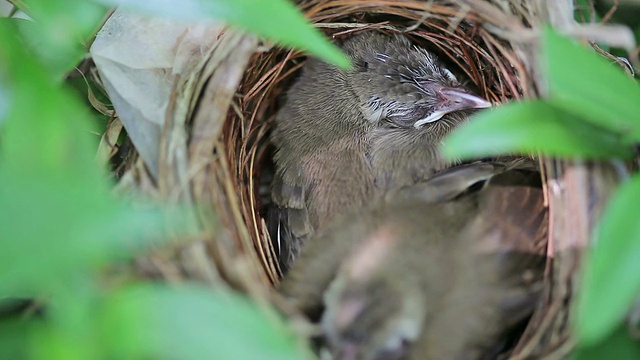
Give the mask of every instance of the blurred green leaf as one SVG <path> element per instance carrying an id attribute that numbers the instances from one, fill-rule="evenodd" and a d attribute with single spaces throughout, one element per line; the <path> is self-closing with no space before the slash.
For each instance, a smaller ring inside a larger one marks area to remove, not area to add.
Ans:
<path id="1" fill-rule="evenodd" d="M 542 63 L 549 86 L 549 99 L 554 105 L 613 132 L 619 133 L 632 140 L 640 141 L 640 89 L 635 81 L 627 76 L 617 65 L 608 62 L 601 56 L 583 47 L 564 37 L 557 35 L 552 29 L 547 27 L 544 32 L 542 47 Z"/>
<path id="2" fill-rule="evenodd" d="M 0 21 L 0 41 L 3 45 L 0 49 L 0 86 L 11 100 L 5 116 L 9 121 L 4 128 L 5 135 L 1 144 L 2 152 L 0 156 L 5 157 L 2 165 L 24 173 L 44 171 L 48 173 L 54 171 L 68 175 L 80 175 L 84 177 L 92 177 L 91 181 L 104 182 L 104 173 L 94 163 L 93 152 L 99 139 L 88 132 L 88 113 L 70 93 L 61 88 L 53 81 L 48 72 L 35 58 L 32 52 L 22 46 L 21 39 L 17 36 L 17 26 L 15 22 L 7 21 Z"/>
<path id="3" fill-rule="evenodd" d="M 0 21 L 0 88 L 11 100 L 2 123 L 2 141 L 0 145 L 0 253 L 0 295 L 42 294 L 61 289 L 68 291 L 73 278 L 110 260 L 126 257 L 158 237 L 166 220 L 159 210 L 137 211 L 114 200 L 105 172 L 94 161 L 97 138 L 87 131 L 88 114 L 67 89 L 57 86 L 45 70 L 21 44 L 15 33 L 15 23 Z"/>
<path id="4" fill-rule="evenodd" d="M 31 337 L 25 334 L 31 334 L 35 329 L 37 324 L 32 321 L 27 321 L 20 317 L 16 316 L 10 319 L 4 318 L 0 322 L 0 355 L 6 359 L 27 359 L 28 357 Z"/>
<path id="5" fill-rule="evenodd" d="M 286 0 L 183 0 L 179 2 L 171 0 L 93 0 L 107 4 L 120 6 L 148 13 L 179 19 L 204 19 L 208 18 L 227 22 L 260 35 L 264 36 L 281 44 L 306 50 L 323 60 L 344 67 L 349 67 L 349 61 L 344 54 L 309 23 L 292 3 Z"/>
<path id="6" fill-rule="evenodd" d="M 27 13 L 34 21 L 18 19 L 3 19 L 18 24 L 18 33 L 23 35 L 26 42 L 48 70 L 48 75 L 55 79 L 59 80 L 88 53 L 88 46 L 84 42 L 91 39 L 106 14 L 107 9 L 103 5 L 85 0 L 29 0 L 26 4 Z"/>
<path id="7" fill-rule="evenodd" d="M 493 110 L 486 110 L 476 115 L 467 123 L 445 138 L 444 143 L 443 154 L 450 158 L 472 158 L 509 153 L 519 153 L 523 154 L 540 151 L 544 154 L 559 156 L 581 156 L 593 158 L 618 157 L 629 157 L 633 154 L 631 147 L 621 142 L 619 137 L 591 124 L 582 121 L 571 114 L 541 101 L 522 103 L 512 103 Z"/>
<path id="8" fill-rule="evenodd" d="M 91 77 L 82 76 L 79 71 L 69 73 L 64 82 L 64 85 L 69 87 L 70 93 L 81 101 L 82 105 L 86 108 L 92 110 L 88 113 L 92 120 L 89 123 L 88 131 L 95 134 L 103 134 L 106 130 L 107 125 L 110 120 L 110 116 L 102 113 L 93 108 L 92 99 L 96 102 L 101 103 L 108 109 L 113 109 L 110 100 L 99 84 Z"/>
<path id="9" fill-rule="evenodd" d="M 248 300 L 234 294 L 190 285 L 173 288 L 162 286 L 144 285 L 121 290 L 109 298 L 101 311 L 102 330 L 113 342 L 109 347 L 113 352 L 110 358 L 175 359 L 262 359 L 295 360 L 312 358 L 308 349 L 274 313 L 267 313 Z"/>
<path id="10" fill-rule="evenodd" d="M 594 22 L 596 23 L 600 22 L 601 18 L 597 12 L 591 12 L 591 5 L 589 0 L 574 0 L 574 20 L 581 23 L 590 23 Z"/>
<path id="11" fill-rule="evenodd" d="M 640 223 L 638 219 L 638 204 L 640 204 L 640 175 L 636 175 L 620 187 L 610 201 L 595 232 L 596 242 L 589 252 L 584 265 L 582 287 L 577 306 L 576 329 L 579 340 L 586 344 L 593 344 L 609 334 L 622 319 L 640 290 Z"/>
<path id="12" fill-rule="evenodd" d="M 627 360 L 633 360 L 640 359 L 640 342 L 630 337 L 628 332 L 624 326 L 620 326 L 617 330 L 604 340 L 593 346 L 579 346 L 570 359 L 573 360 L 600 360 L 604 359 Z"/>
<path id="13" fill-rule="evenodd" d="M 166 220 L 158 209 L 145 210 L 134 210 L 122 204 L 117 203 L 101 184 L 89 182 L 89 178 L 56 176 L 40 172 L 35 178 L 28 178 L 0 168 L 0 221 L 3 241 L 0 245 L 0 295 L 12 295 L 39 294 L 60 289 L 69 290 L 69 282 L 83 272 L 94 270 L 110 261 L 128 258 L 148 246 L 151 241 L 157 241 L 162 238 L 163 225 Z"/>
<path id="14" fill-rule="evenodd" d="M 30 360 L 70 360 L 103 359 L 105 339 L 99 337 L 100 333 L 97 328 L 98 302 L 96 284 L 92 280 L 89 273 L 80 282 L 75 281 L 72 293 L 56 297 L 47 303 L 46 321 L 42 321 L 39 326 L 32 329 L 30 333 L 31 341 L 28 348 Z"/>

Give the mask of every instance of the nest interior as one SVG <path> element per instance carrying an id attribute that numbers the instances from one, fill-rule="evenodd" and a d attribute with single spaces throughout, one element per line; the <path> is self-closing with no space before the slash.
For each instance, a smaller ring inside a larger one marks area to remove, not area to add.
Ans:
<path id="1" fill-rule="evenodd" d="M 523 28 L 530 26 L 532 13 L 522 2 L 491 2 L 359 1 L 355 0 L 331 1 L 298 1 L 299 6 L 309 19 L 330 38 L 337 42 L 362 31 L 377 31 L 389 34 L 401 33 L 411 38 L 413 42 L 436 53 L 455 73 L 480 95 L 496 103 L 528 97 L 534 97 L 538 94 L 531 64 L 497 31 L 490 31 L 485 24 L 495 24 L 503 29 L 505 24 L 517 24 L 508 33 L 514 36 Z M 252 55 L 232 103 L 222 131 L 222 147 L 227 160 L 219 162 L 220 184 L 232 184 L 233 190 L 217 204 L 219 209 L 238 209 L 236 216 L 221 214 L 221 219 L 237 244 L 244 244 L 245 254 L 253 258 L 250 262 L 259 263 L 258 276 L 267 287 L 277 284 L 281 275 L 264 219 L 265 207 L 269 201 L 269 181 L 272 170 L 272 148 L 269 137 L 279 105 L 285 92 L 305 62 L 306 54 L 273 46 L 270 50 Z M 527 349 L 520 352 L 530 354 L 532 350 Z"/>
<path id="2" fill-rule="evenodd" d="M 482 11 L 474 10 L 464 2 L 382 1 L 316 1 L 299 1 L 299 6 L 310 20 L 330 38 L 337 42 L 361 31 L 378 31 L 389 34 L 401 33 L 411 38 L 415 43 L 436 53 L 466 84 L 480 95 L 496 103 L 519 98 L 536 96 L 537 90 L 533 80 L 531 66 L 517 55 L 509 42 L 484 27 L 490 17 L 492 22 L 508 21 L 521 25 L 528 23 L 529 10 L 508 5 L 507 12 L 494 6 L 486 9 L 487 2 L 477 2 Z M 223 129 L 222 140 L 227 159 L 225 175 L 221 183 L 231 182 L 235 190 L 228 202 L 236 200 L 236 204 L 218 204 L 223 208 L 238 207 L 242 218 L 230 219 L 225 223 L 234 223 L 234 235 L 243 237 L 237 243 L 254 244 L 265 281 L 276 285 L 281 275 L 263 219 L 264 209 L 269 200 L 269 175 L 272 170 L 270 161 L 272 153 L 269 136 L 279 104 L 287 88 L 305 62 L 306 56 L 301 52 L 272 48 L 271 50 L 253 55 L 238 88 Z"/>
<path id="3" fill-rule="evenodd" d="M 193 112 L 181 114 L 191 119 L 187 126 L 189 133 L 185 142 L 188 149 L 188 166 L 181 166 L 172 151 L 186 151 L 170 141 L 171 128 L 184 131 L 185 121 L 175 114 L 166 121 L 162 144 L 160 174 L 155 185 L 145 174 L 141 161 L 127 161 L 139 188 L 151 188 L 170 198 L 183 195 L 197 202 L 213 205 L 217 214 L 199 213 L 199 220 L 209 232 L 202 237 L 204 241 L 178 251 L 178 255 L 162 255 L 153 259 L 154 268 L 159 268 L 162 276 L 169 279 L 184 277 L 205 279 L 218 285 L 231 286 L 246 292 L 259 300 L 269 299 L 270 290 L 278 283 L 281 275 L 264 219 L 264 211 L 269 202 L 269 179 L 272 172 L 270 134 L 282 96 L 305 63 L 306 54 L 258 43 L 255 38 L 227 31 L 208 62 L 223 70 L 202 75 L 185 98 Z M 378 31 L 389 34 L 402 33 L 419 45 L 432 51 L 478 94 L 495 103 L 535 97 L 544 92 L 544 83 L 536 66 L 537 34 L 543 23 L 550 22 L 557 27 L 574 25 L 571 1 L 550 2 L 539 0 L 460 0 L 456 1 L 382 0 L 297 0 L 297 5 L 318 28 L 336 42 L 363 31 Z M 566 354 L 571 345 L 568 341 L 567 311 L 580 251 L 562 257 L 556 256 L 549 259 L 545 301 L 536 312 L 510 358 L 556 358 Z M 581 239 L 587 239 L 595 205 L 587 213 L 582 210 L 590 189 L 582 188 L 575 196 L 547 192 L 552 225 L 549 238 L 570 238 L 573 231 Z M 561 178 L 563 165 L 543 166 L 544 180 Z M 586 172 L 572 172 L 562 180 L 582 184 Z M 564 209 L 571 208 L 574 218 L 561 218 Z M 190 172 L 181 176 L 177 169 L 185 168 Z M 208 128 L 201 119 L 204 112 L 207 116 Z M 206 103 L 216 104 L 213 110 L 206 107 Z M 239 58 L 227 55 L 235 51 Z"/>

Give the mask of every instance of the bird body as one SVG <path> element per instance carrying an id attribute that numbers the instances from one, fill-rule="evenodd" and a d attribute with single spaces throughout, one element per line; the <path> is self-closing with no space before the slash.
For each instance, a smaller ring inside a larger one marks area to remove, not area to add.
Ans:
<path id="1" fill-rule="evenodd" d="M 500 352 L 504 333 L 531 313 L 540 293 L 544 256 L 546 213 L 537 172 L 497 166 L 488 174 L 485 164 L 479 163 L 450 170 L 416 186 L 403 189 L 393 197 L 377 200 L 364 209 L 352 212 L 318 232 L 317 236 L 307 245 L 281 285 L 280 291 L 311 319 L 320 319 L 327 343 L 338 360 L 426 359 L 439 360 L 492 358 Z M 463 177 L 457 189 L 449 186 L 446 197 L 432 196 L 443 181 L 439 178 Z"/>
<path id="2" fill-rule="evenodd" d="M 340 45 L 355 65 L 349 70 L 342 70 L 316 60 L 310 60 L 287 95 L 286 103 L 277 115 L 274 135 L 276 172 L 272 190 L 277 217 L 281 262 L 285 269 L 294 264 L 281 283 L 280 292 L 311 319 L 320 322 L 326 344 L 336 360 L 446 360 L 491 358 L 502 350 L 503 333 L 530 314 L 539 294 L 544 252 L 538 244 L 544 243 L 546 215 L 537 171 L 521 160 L 506 164 L 481 162 L 457 166 L 441 158 L 437 150 L 444 136 L 467 119 L 473 110 L 491 105 L 486 101 L 473 95 L 429 52 L 413 45 L 407 38 L 370 32 L 349 38 Z"/>
<path id="3" fill-rule="evenodd" d="M 410 185 L 428 178 L 451 164 L 439 156 L 437 150 L 443 137 L 459 123 L 465 122 L 471 109 L 490 106 L 489 102 L 470 94 L 447 69 L 438 62 L 434 55 L 414 45 L 404 35 L 388 36 L 372 32 L 348 38 L 341 46 L 354 64 L 353 69 L 343 70 L 317 60 L 309 60 L 298 79 L 288 91 L 286 102 L 276 116 L 276 127 L 272 136 L 276 149 L 274 160 L 277 169 L 271 192 L 278 216 L 273 216 L 275 238 L 279 239 L 280 259 L 283 267 L 288 268 L 296 257 L 303 242 L 313 233 L 341 215 L 366 205 L 390 189 Z"/>

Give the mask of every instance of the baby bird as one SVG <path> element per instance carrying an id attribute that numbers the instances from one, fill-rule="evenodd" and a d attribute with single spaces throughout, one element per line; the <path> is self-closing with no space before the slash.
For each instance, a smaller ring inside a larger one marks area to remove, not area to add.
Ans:
<path id="1" fill-rule="evenodd" d="M 489 102 L 470 93 L 433 54 L 413 44 L 403 35 L 387 36 L 373 31 L 347 38 L 341 46 L 354 65 L 350 70 L 343 70 L 311 58 L 304 67 L 300 76 L 288 92 L 286 102 L 277 115 L 272 140 L 276 147 L 274 159 L 276 171 L 272 187 L 272 198 L 275 206 L 269 217 L 272 239 L 277 240 L 281 265 L 285 269 L 291 265 L 298 253 L 303 242 L 313 233 L 341 215 L 365 205 L 388 190 L 414 184 L 430 177 L 450 164 L 439 156 L 437 149 L 443 137 L 457 125 L 467 119 L 472 110 L 491 106 Z"/>
<path id="2" fill-rule="evenodd" d="M 479 163 L 450 169 L 420 184 L 399 190 L 392 196 L 373 202 L 366 208 L 347 215 L 318 232 L 305 248 L 281 284 L 280 291 L 296 306 L 313 320 L 320 320 L 326 343 L 336 360 L 455 360 L 494 359 L 505 349 L 505 335 L 530 315 L 542 289 L 547 216 L 539 183 L 539 173 L 523 168 L 512 169 L 499 164 Z M 438 191 L 440 184 L 448 184 L 444 192 Z"/>

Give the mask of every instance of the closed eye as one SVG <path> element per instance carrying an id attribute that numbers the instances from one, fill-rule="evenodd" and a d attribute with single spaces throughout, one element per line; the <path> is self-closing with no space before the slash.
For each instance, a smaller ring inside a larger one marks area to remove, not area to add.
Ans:
<path id="1" fill-rule="evenodd" d="M 449 70 L 445 68 L 444 70 L 443 68 L 444 74 L 445 72 L 446 77 L 453 81 L 457 82 L 458 81 L 454 74 Z"/>

